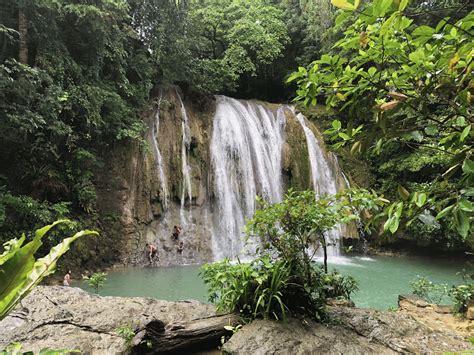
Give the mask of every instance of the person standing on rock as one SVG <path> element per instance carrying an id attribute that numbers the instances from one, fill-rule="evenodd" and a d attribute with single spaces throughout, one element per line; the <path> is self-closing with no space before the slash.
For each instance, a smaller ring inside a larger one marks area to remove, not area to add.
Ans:
<path id="1" fill-rule="evenodd" d="M 64 277 L 63 282 L 63 286 L 70 286 L 71 282 L 71 270 L 68 270 L 68 271 Z"/>
<path id="2" fill-rule="evenodd" d="M 177 241 L 179 238 L 179 236 L 181 232 L 181 227 L 179 227 L 175 225 L 173 228 L 172 236 L 172 240 L 173 239 Z"/>
<path id="3" fill-rule="evenodd" d="M 146 247 L 148 255 L 148 258 L 151 265 L 153 263 L 153 259 L 157 254 L 157 247 L 152 244 L 146 243 Z"/>
<path id="4" fill-rule="evenodd" d="M 179 254 L 183 254 L 182 253 L 184 249 L 184 245 L 183 241 L 180 241 L 178 246 L 177 247 L 177 251 Z"/>

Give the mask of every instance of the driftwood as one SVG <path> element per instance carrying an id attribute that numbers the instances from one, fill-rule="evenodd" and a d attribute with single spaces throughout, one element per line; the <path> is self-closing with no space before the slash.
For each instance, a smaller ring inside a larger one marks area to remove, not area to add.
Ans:
<path id="1" fill-rule="evenodd" d="M 166 353 L 179 352 L 187 350 L 207 349 L 219 345 L 221 337 L 230 333 L 224 329 L 224 326 L 237 324 L 239 317 L 235 314 L 228 314 L 224 315 L 216 315 L 206 318 L 196 319 L 184 324 L 175 323 L 166 325 L 160 321 L 152 321 L 146 325 L 145 329 L 140 332 L 134 340 L 135 345 L 132 349 L 132 353 L 140 354 L 147 353 Z M 151 345 L 150 349 L 147 344 Z"/>

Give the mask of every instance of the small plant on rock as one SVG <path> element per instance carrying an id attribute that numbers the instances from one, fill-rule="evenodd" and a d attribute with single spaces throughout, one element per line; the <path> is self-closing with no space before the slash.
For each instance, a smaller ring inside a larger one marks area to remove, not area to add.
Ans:
<path id="1" fill-rule="evenodd" d="M 99 290 L 105 283 L 107 279 L 107 273 L 105 272 L 99 272 L 92 274 L 90 277 L 86 276 L 83 279 L 87 282 L 90 287 L 94 288 L 96 294 L 99 294 Z"/>
<path id="2" fill-rule="evenodd" d="M 116 328 L 116 333 L 125 340 L 125 344 L 127 348 L 127 349 L 131 348 L 133 340 L 136 334 L 134 328 L 129 324 Z"/>

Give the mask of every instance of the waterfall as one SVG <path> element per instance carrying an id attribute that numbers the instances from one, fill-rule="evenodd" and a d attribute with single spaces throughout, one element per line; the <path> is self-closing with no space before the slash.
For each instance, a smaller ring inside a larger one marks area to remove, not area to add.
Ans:
<path id="1" fill-rule="evenodd" d="M 180 209 L 181 223 L 186 225 L 186 219 L 184 213 L 186 198 L 187 196 L 190 205 L 192 201 L 191 169 L 188 160 L 188 153 L 190 146 L 191 141 L 191 137 L 188 116 L 184 104 L 178 91 L 176 89 L 176 94 L 181 107 L 181 116 L 182 120 L 181 124 L 182 130 L 182 144 L 181 151 L 182 173 L 183 179 L 182 183 L 181 204 Z"/>
<path id="2" fill-rule="evenodd" d="M 282 196 L 281 166 L 283 138 L 285 119 L 284 113 L 281 107 L 276 114 L 271 110 L 260 104 L 248 101 L 240 101 L 222 96 L 217 96 L 217 105 L 213 123 L 213 132 L 211 142 L 211 163 L 214 175 L 214 192 L 216 203 L 214 213 L 217 227 L 214 233 L 213 244 L 214 258 L 219 259 L 225 256 L 232 257 L 238 256 L 244 247 L 243 228 L 246 219 L 252 216 L 256 208 L 255 198 L 257 195 L 272 203 L 280 201 Z"/>
<path id="3" fill-rule="evenodd" d="M 145 227 L 141 235 L 159 246 L 161 263 L 165 265 L 176 263 L 176 242 L 170 238 L 173 225 L 180 225 L 184 228 L 179 240 L 185 243 L 184 253 L 179 255 L 179 263 L 197 263 L 225 258 L 245 258 L 248 252 L 252 253 L 257 244 L 252 240 L 246 244 L 244 230 L 245 222 L 252 217 L 258 207 L 256 201 L 257 196 L 270 203 L 280 202 L 287 188 L 286 181 L 305 179 L 301 174 L 309 164 L 312 186 L 318 194 L 333 194 L 337 192 L 337 171 L 333 169 L 335 164 L 328 158 L 304 116 L 297 114 L 292 106 L 271 104 L 257 101 L 238 100 L 223 96 L 216 96 L 216 107 L 212 121 L 205 116 L 200 120 L 199 113 L 186 108 L 178 90 L 173 89 L 160 93 L 157 110 L 153 114 L 150 144 L 155 158 L 155 171 L 159 180 L 160 200 L 164 211 L 150 209 L 150 214 L 159 212 L 161 216 Z M 306 137 L 309 162 L 291 162 L 302 149 L 289 144 L 303 144 L 294 140 L 286 141 L 286 123 L 290 132 L 301 127 Z M 336 228 L 326 234 L 327 241 L 335 246 L 328 247 L 328 256 L 339 256 L 338 241 L 343 232 Z M 169 105 L 170 120 L 159 107 L 166 97 L 174 100 L 175 106 Z M 192 133 L 196 135 L 197 149 L 191 155 Z M 168 165 L 168 154 L 174 154 L 170 158 L 182 160 Z M 173 171 L 176 181 L 168 179 Z"/>
<path id="4" fill-rule="evenodd" d="M 160 110 L 160 106 L 162 99 L 162 94 L 160 91 L 160 98 L 159 96 L 158 106 L 154 117 L 152 137 L 152 143 L 154 150 L 155 154 L 155 158 L 160 180 L 162 196 L 162 201 L 164 209 L 167 210 L 168 206 L 169 192 L 168 193 L 167 182 L 166 177 L 164 171 L 164 167 L 162 156 L 159 147 L 158 137 L 159 131 L 159 126 L 160 116 L 159 118 Z"/>
<path id="5" fill-rule="evenodd" d="M 306 138 L 310 163 L 313 187 L 317 194 L 336 194 L 338 190 L 337 185 L 337 181 L 329 164 L 323 153 L 323 150 L 320 146 L 312 130 L 307 126 L 305 117 L 299 112 L 296 117 L 303 129 Z M 342 226 L 338 225 L 333 229 L 325 233 L 326 240 L 328 244 L 327 252 L 328 256 L 340 256 L 340 238 L 343 232 L 342 230 Z"/>

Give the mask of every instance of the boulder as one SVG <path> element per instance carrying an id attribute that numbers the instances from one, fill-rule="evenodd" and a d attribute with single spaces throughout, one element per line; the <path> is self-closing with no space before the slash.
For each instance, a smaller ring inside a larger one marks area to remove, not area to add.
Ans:
<path id="1" fill-rule="evenodd" d="M 82 352 L 99 354 L 124 352 L 155 353 L 181 351 L 191 348 L 200 349 L 218 345 L 221 337 L 227 333 L 223 326 L 236 324 L 238 319 L 236 315 L 217 315 L 214 306 L 194 301 L 184 301 L 174 302 L 145 298 L 102 297 L 90 294 L 78 288 L 57 286 L 37 286 L 21 305 L 0 323 L 0 350 L 15 342 L 21 342 L 23 351 L 33 351 L 37 353 L 42 348 L 59 349 L 76 349 Z M 120 335 L 120 328 L 125 331 Z"/>
<path id="2" fill-rule="evenodd" d="M 400 295 L 398 300 L 399 312 L 408 314 L 418 321 L 431 329 L 438 330 L 449 330 L 453 332 L 468 336 L 474 334 L 474 322 L 468 318 L 457 317 L 452 313 L 454 312 L 452 306 L 446 305 L 440 305 L 430 304 L 422 300 L 418 297 L 414 295 Z"/>
<path id="3" fill-rule="evenodd" d="M 447 330 L 445 331 L 433 330 L 419 322 L 410 316 L 402 313 L 345 307 L 332 307 L 328 310 L 331 321 L 328 325 L 319 324 L 313 321 L 304 319 L 288 319 L 286 323 L 264 320 L 258 320 L 244 327 L 232 336 L 230 340 L 223 347 L 224 352 L 230 354 L 305 354 L 318 353 L 341 354 L 365 354 L 370 353 L 381 354 L 404 353 L 440 353 L 448 351 L 474 350 L 466 337 Z"/>
<path id="4" fill-rule="evenodd" d="M 466 319 L 470 320 L 474 320 L 474 306 L 470 306 L 472 307 L 468 307 L 466 315 Z"/>

